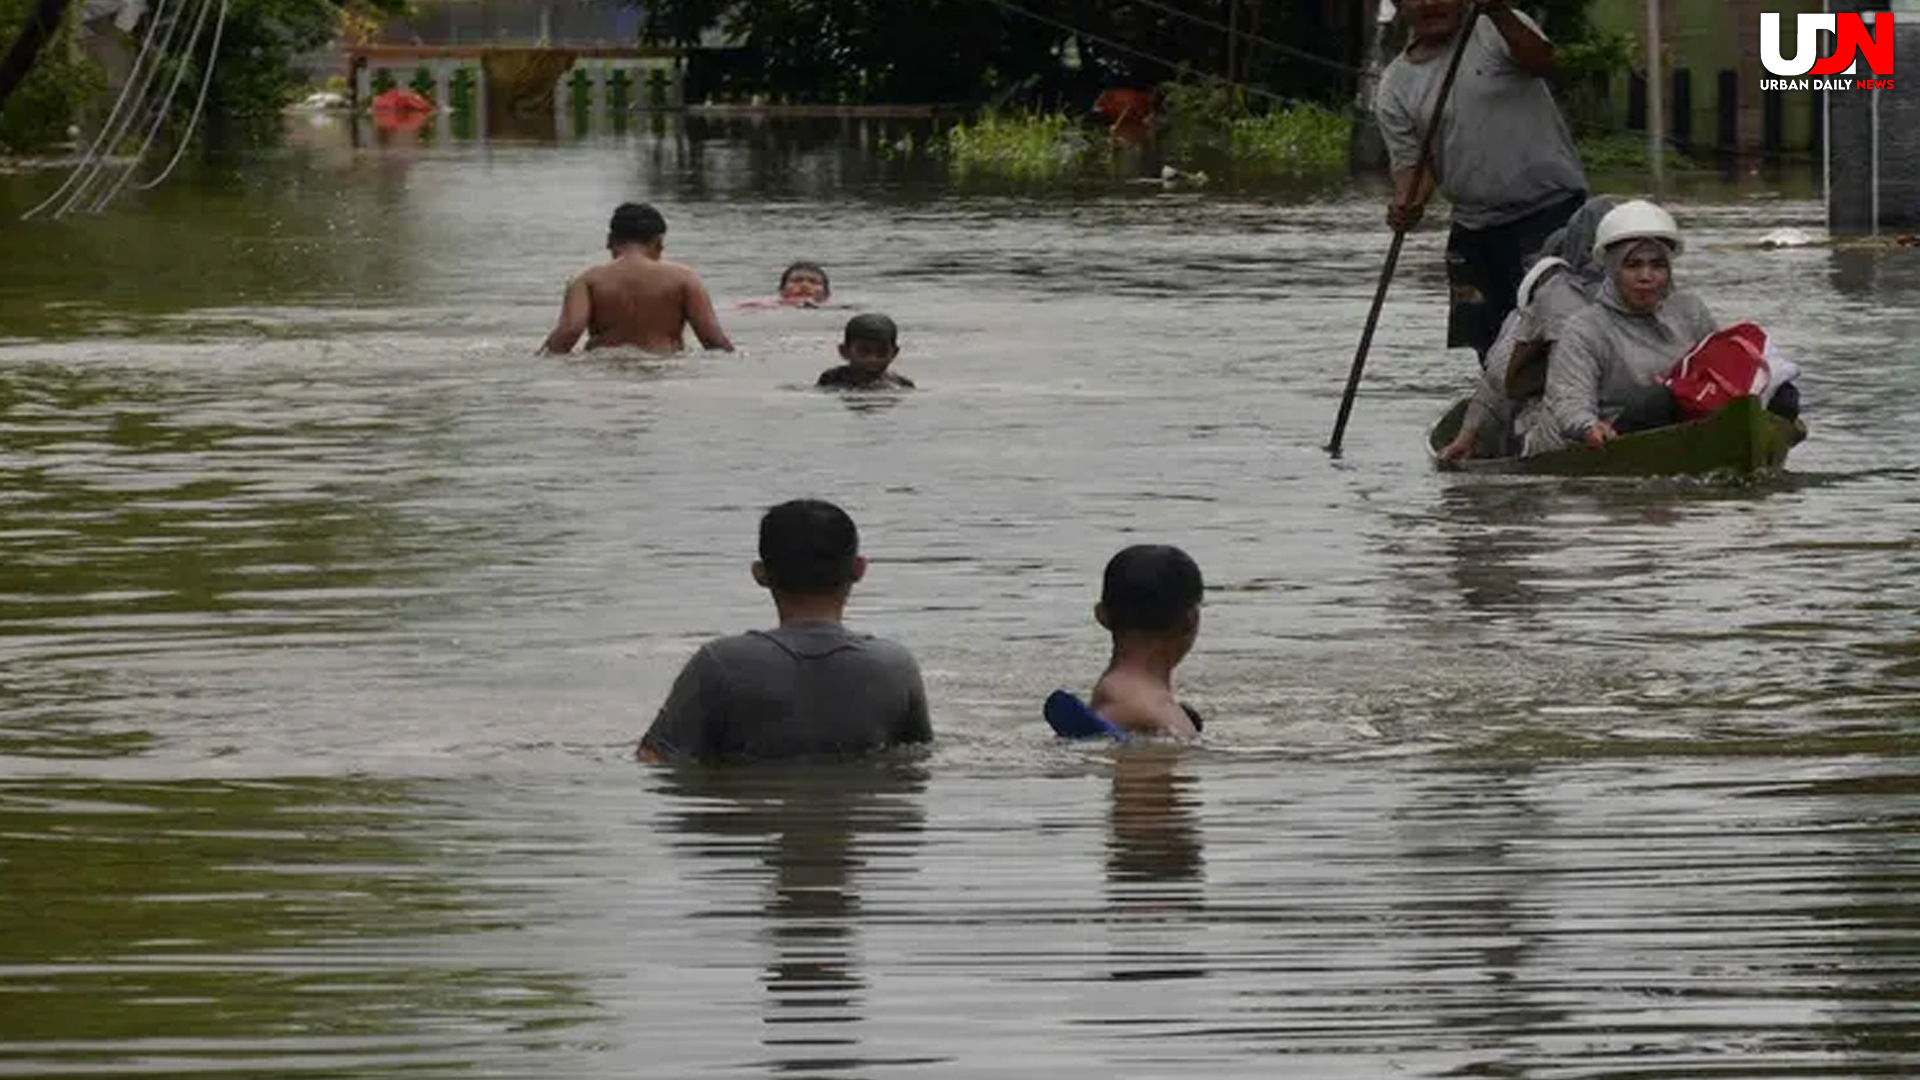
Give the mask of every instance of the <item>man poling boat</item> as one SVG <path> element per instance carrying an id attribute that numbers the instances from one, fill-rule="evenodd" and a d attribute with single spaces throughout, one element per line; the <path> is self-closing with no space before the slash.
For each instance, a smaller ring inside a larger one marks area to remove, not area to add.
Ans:
<path id="1" fill-rule="evenodd" d="M 1587 182 L 1567 125 L 1547 83 L 1555 71 L 1555 49 L 1537 24 L 1502 0 L 1409 0 L 1402 9 L 1410 30 L 1410 42 L 1382 73 L 1374 110 L 1389 156 L 1396 190 L 1386 218 L 1395 231 L 1412 230 L 1422 218 L 1426 202 L 1437 188 L 1453 208 L 1445 258 L 1450 294 L 1447 347 L 1471 347 L 1483 358 L 1513 306 L 1528 258 L 1587 200 Z M 1449 50 L 1464 46 L 1464 60 L 1450 96 L 1436 104 Z M 1421 132 L 1437 105 L 1435 145 L 1429 162 L 1419 159 Z"/>
<path id="2" fill-rule="evenodd" d="M 1537 24 L 1501 0 L 1409 0 L 1400 11 L 1410 30 L 1409 45 L 1383 72 L 1373 106 L 1391 166 L 1395 192 L 1385 217 L 1394 235 L 1348 377 L 1327 450 L 1338 457 L 1371 343 L 1406 235 L 1419 224 L 1428 201 L 1437 190 L 1453 204 L 1446 259 L 1450 296 L 1447 347 L 1472 346 L 1482 363 L 1517 296 L 1529 256 L 1586 201 L 1586 180 L 1565 121 L 1545 81 L 1554 73 L 1554 49 Z"/>

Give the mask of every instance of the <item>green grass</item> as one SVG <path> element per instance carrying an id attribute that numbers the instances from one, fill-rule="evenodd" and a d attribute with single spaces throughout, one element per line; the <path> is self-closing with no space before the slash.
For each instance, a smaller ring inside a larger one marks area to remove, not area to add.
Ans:
<path id="1" fill-rule="evenodd" d="M 1642 171 L 1649 169 L 1648 139 L 1643 133 L 1613 132 L 1601 134 L 1584 135 L 1576 138 L 1576 149 L 1586 170 L 1595 173 Z M 1693 158 L 1670 146 L 1666 150 L 1665 164 L 1670 169 L 1683 171 L 1701 167 Z"/>
<path id="2" fill-rule="evenodd" d="M 1245 178 L 1338 169 L 1346 163 L 1355 120 L 1348 112 L 1312 103 L 1278 103 L 1263 107 L 1253 104 L 1246 89 L 1214 80 L 1163 84 L 1161 91 L 1163 107 L 1158 146 L 1166 157 L 1185 166 L 1215 164 Z"/>
<path id="3" fill-rule="evenodd" d="M 1354 121 L 1349 115 L 1309 103 L 1233 119 L 1229 128 L 1229 154 L 1238 167 L 1270 172 L 1297 172 L 1339 168 L 1347 162 Z"/>
<path id="4" fill-rule="evenodd" d="M 1289 174 L 1339 168 L 1345 164 L 1353 121 L 1346 114 L 1315 105 L 1302 105 L 1260 113 L 1181 115 L 1171 111 L 1157 141 L 1167 158 L 1186 164 L 1205 164 L 1208 158 L 1223 158 L 1245 176 Z M 1026 183 L 1075 178 L 1113 161 L 1101 130 L 1083 126 L 1066 113 L 985 113 L 971 121 L 957 124 L 946 133 L 941 149 L 955 176 L 987 176 Z"/>
<path id="5" fill-rule="evenodd" d="M 1156 139 L 1161 156 L 1184 167 L 1223 165 L 1245 180 L 1344 169 L 1356 119 L 1346 111 L 1304 103 L 1257 113 L 1222 95 L 1187 92 L 1168 95 L 1168 107 Z M 1115 160 L 1099 127 L 1084 126 L 1065 112 L 989 112 L 950 128 L 936 146 L 954 175 L 1036 183 L 1075 179 L 1109 168 Z M 1579 136 L 1575 146 L 1588 172 L 1619 173 L 1648 169 L 1646 138 L 1639 133 L 1615 132 Z M 1669 147 L 1666 166 L 1679 172 L 1700 167 L 1698 161 Z"/>
<path id="6" fill-rule="evenodd" d="M 972 122 L 961 122 L 947 132 L 943 148 L 951 170 L 958 176 L 986 175 L 1017 181 L 1041 181 L 1059 179 L 1079 172 L 1094 159 L 1095 144 L 1065 113 L 985 113 Z"/>

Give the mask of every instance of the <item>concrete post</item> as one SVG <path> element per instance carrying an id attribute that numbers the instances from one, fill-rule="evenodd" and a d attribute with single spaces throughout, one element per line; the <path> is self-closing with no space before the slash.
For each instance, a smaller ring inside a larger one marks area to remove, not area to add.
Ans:
<path id="1" fill-rule="evenodd" d="M 1664 96 L 1663 38 L 1659 0 L 1647 0 L 1647 77 L 1647 121 L 1648 145 L 1653 191 L 1656 197 L 1663 193 L 1665 184 L 1664 158 L 1666 137 L 1666 114 Z"/>
<path id="2" fill-rule="evenodd" d="M 1826 92 L 1827 119 L 1828 205 L 1829 230 L 1836 235 L 1920 231 L 1920 81 L 1894 80 L 1895 90 L 1866 90 L 1850 88 L 1854 81 L 1875 81 L 1875 73 L 1864 63 L 1858 63 L 1853 75 L 1832 77 L 1849 83 L 1849 88 Z M 1920 72 L 1920 19 L 1902 19 L 1896 14 L 1895 68 Z"/>
<path id="3" fill-rule="evenodd" d="M 1396 12 L 1394 0 L 1378 0 L 1371 29 L 1372 33 L 1363 72 L 1359 79 L 1352 107 L 1355 120 L 1349 146 L 1349 165 L 1355 172 L 1382 173 L 1388 172 L 1389 162 L 1384 140 L 1373 117 L 1373 101 L 1381 75 L 1387 63 Z"/>
<path id="4" fill-rule="evenodd" d="M 475 59 L 474 100 L 474 114 L 475 118 L 474 131 L 477 140 L 485 142 L 488 132 L 489 113 L 488 108 L 489 89 L 486 68 L 484 63 L 485 55 L 484 51 Z"/>

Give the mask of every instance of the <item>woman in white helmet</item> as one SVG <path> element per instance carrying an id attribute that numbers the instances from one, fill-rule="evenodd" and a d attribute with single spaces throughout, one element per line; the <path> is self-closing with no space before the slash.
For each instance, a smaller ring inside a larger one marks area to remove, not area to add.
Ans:
<path id="1" fill-rule="evenodd" d="M 1617 206 L 1600 223 L 1593 251 L 1607 269 L 1596 303 L 1570 318 L 1554 348 L 1548 368 L 1541 420 L 1528 431 L 1524 452 L 1531 455 L 1579 442 L 1597 449 L 1621 434 L 1663 426 L 1677 420 L 1673 398 L 1660 380 L 1691 347 L 1717 329 L 1712 313 L 1696 295 L 1673 289 L 1671 261 L 1684 249 L 1680 232 L 1670 213 L 1650 202 L 1638 199 Z"/>

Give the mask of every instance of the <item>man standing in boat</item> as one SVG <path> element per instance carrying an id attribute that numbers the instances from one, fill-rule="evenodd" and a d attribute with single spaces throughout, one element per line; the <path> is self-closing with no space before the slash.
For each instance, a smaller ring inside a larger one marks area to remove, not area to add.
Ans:
<path id="1" fill-rule="evenodd" d="M 1567 126 L 1546 82 L 1554 72 L 1554 49 L 1537 24 L 1502 0 L 1481 0 L 1457 78 L 1441 116 L 1428 169 L 1416 175 L 1420 143 L 1455 46 L 1469 19 L 1473 0 L 1406 0 L 1401 10 L 1411 30 L 1407 47 L 1383 72 L 1375 102 L 1376 117 L 1388 150 L 1395 190 L 1386 221 L 1397 231 L 1410 231 L 1420 222 L 1426 203 L 1436 188 L 1452 203 L 1452 224 L 1446 255 L 1451 300 L 1447 347 L 1471 346 L 1483 359 L 1514 303 L 1527 258 L 1587 200 L 1587 184 Z"/>

